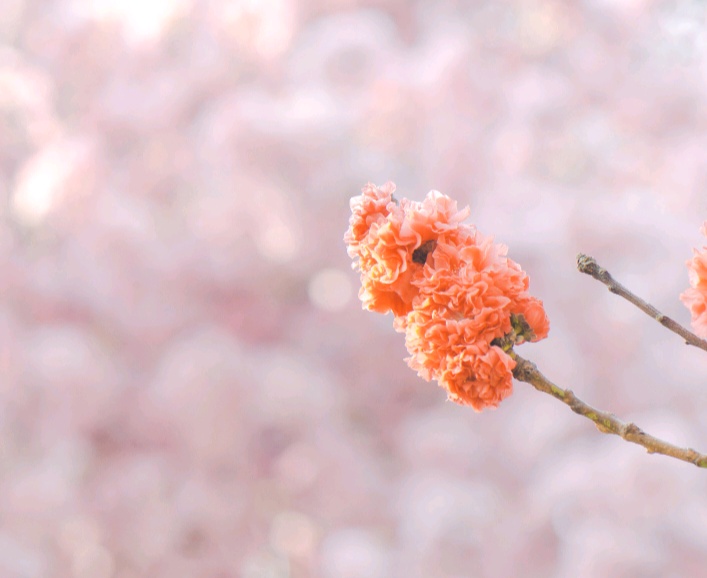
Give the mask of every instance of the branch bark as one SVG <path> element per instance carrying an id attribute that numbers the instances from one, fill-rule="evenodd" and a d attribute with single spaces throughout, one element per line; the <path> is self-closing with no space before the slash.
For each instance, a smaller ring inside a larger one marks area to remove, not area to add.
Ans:
<path id="1" fill-rule="evenodd" d="M 642 446 L 650 453 L 657 453 L 672 457 L 695 465 L 702 468 L 707 468 L 707 455 L 700 453 L 693 449 L 679 447 L 655 437 L 645 432 L 633 422 L 625 423 L 612 414 L 595 408 L 582 401 L 572 391 L 561 388 L 549 380 L 540 372 L 535 364 L 519 356 L 512 349 L 509 354 L 517 362 L 513 374 L 516 379 L 530 384 L 538 390 L 554 397 L 569 406 L 572 411 L 593 421 L 601 432 L 617 435 L 625 440 Z"/>
<path id="2" fill-rule="evenodd" d="M 653 306 L 639 298 L 620 283 L 615 280 L 607 270 L 599 266 L 593 257 L 580 253 L 577 257 L 577 267 L 580 272 L 587 274 L 606 285 L 609 290 L 627 300 L 668 329 L 681 336 L 687 344 L 694 346 L 707 351 L 707 340 L 702 339 L 669 317 L 663 314 Z"/>

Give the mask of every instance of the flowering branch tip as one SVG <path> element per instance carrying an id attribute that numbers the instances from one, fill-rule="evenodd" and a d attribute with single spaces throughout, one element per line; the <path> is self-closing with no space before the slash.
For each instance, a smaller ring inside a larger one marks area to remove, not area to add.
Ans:
<path id="1" fill-rule="evenodd" d="M 681 448 L 652 436 L 633 423 L 624 423 L 613 414 L 594 408 L 580 399 L 569 389 L 563 389 L 546 378 L 533 363 L 519 356 L 513 348 L 527 341 L 534 342 L 545 338 L 549 331 L 549 323 L 542 302 L 528 293 L 529 278 L 519 265 L 506 256 L 508 248 L 494 243 L 465 221 L 470 212 L 468 207 L 459 210 L 455 201 L 436 191 L 431 191 L 422 202 L 394 198 L 395 184 L 389 182 L 379 187 L 370 183 L 363 188 L 362 194 L 351 199 L 351 215 L 344 241 L 361 279 L 360 298 L 365 309 L 394 316 L 394 328 L 405 335 L 409 366 L 426 380 L 436 380 L 452 401 L 470 406 L 477 411 L 496 406 L 512 393 L 513 377 L 563 402 L 574 412 L 591 420 L 600 431 L 642 446 L 650 453 L 662 454 L 707 468 L 707 456 L 689 448 Z M 683 337 L 688 344 L 707 350 L 707 342 L 689 331 L 625 288 L 590 256 L 580 253 L 577 257 L 578 270 L 604 283 L 610 291 L 623 297 L 667 328 Z M 688 262 L 691 286 L 680 298 L 692 311 L 694 328 L 707 334 L 707 247 Z"/>

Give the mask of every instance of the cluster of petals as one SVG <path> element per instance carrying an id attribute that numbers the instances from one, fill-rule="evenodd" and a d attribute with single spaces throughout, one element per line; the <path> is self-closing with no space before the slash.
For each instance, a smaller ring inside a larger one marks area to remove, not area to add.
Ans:
<path id="1" fill-rule="evenodd" d="M 680 298 L 683 303 L 691 312 L 692 326 L 696 333 L 703 337 L 707 337 L 707 245 L 700 250 L 695 249 L 693 258 L 687 261 L 688 272 L 689 276 L 690 288 L 681 294 Z M 701 231 L 707 237 L 707 221 L 705 221 Z"/>
<path id="2" fill-rule="evenodd" d="M 427 380 L 436 380 L 447 392 L 451 401 L 472 406 L 476 411 L 495 406 L 512 392 L 512 373 L 515 363 L 499 344 L 515 331 L 512 322 L 513 317 L 524 320 L 526 330 L 512 335 L 515 344 L 528 340 L 536 341 L 547 336 L 549 325 L 542 303 L 528 294 L 528 277 L 517 264 L 506 256 L 507 249 L 480 234 L 475 228 L 463 222 L 469 216 L 469 207 L 458 211 L 456 202 L 436 191 L 430 192 L 423 202 L 393 199 L 394 184 L 388 183 L 380 188 L 369 183 L 351 202 L 352 215 L 345 239 L 355 267 L 361 272 L 361 289 L 359 294 L 364 308 L 381 313 L 393 312 L 395 329 L 404 332 L 409 353 L 408 364 Z"/>
<path id="3" fill-rule="evenodd" d="M 422 203 L 402 199 L 398 201 L 393 200 L 394 184 L 389 182 L 379 188 L 370 183 L 364 187 L 361 195 L 351 199 L 351 216 L 349 228 L 344 237 L 350 257 L 356 260 L 354 267 L 361 271 L 362 286 L 359 295 L 365 309 L 382 313 L 392 312 L 397 316 L 405 314 L 411 310 L 413 301 L 419 291 L 413 281 L 422 274 L 422 264 L 414 262 L 413 253 L 426 242 L 436 239 L 440 234 L 459 229 L 461 223 L 469 214 L 468 208 L 458 212 L 456 202 L 435 191 L 430 192 Z"/>

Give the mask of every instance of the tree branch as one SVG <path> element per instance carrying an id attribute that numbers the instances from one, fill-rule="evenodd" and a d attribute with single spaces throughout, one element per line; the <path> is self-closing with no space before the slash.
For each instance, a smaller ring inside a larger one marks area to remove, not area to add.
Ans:
<path id="1" fill-rule="evenodd" d="M 615 280 L 607 270 L 599 266 L 594 258 L 580 253 L 577 257 L 577 267 L 580 272 L 587 274 L 606 285 L 610 291 L 624 298 L 665 327 L 682 337 L 686 343 L 707 351 L 707 340 L 702 339 L 669 317 L 663 314 L 654 307 L 641 299 Z"/>
<path id="2" fill-rule="evenodd" d="M 596 409 L 582 401 L 570 390 L 566 390 L 556 385 L 546 378 L 537 368 L 535 364 L 519 356 L 512 349 L 509 354 L 517 362 L 513 374 L 516 379 L 530 384 L 538 390 L 554 397 L 566 404 L 576 413 L 593 421 L 601 432 L 614 434 L 629 442 L 643 446 L 650 453 L 658 453 L 691 463 L 702 468 L 707 468 L 707 455 L 698 452 L 690 448 L 680 448 L 646 433 L 634 423 L 624 423 L 612 414 Z"/>

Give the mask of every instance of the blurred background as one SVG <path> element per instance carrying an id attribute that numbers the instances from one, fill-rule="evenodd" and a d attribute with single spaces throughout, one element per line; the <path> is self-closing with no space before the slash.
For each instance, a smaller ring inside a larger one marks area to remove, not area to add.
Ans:
<path id="1" fill-rule="evenodd" d="M 228 578 L 678 577 L 700 575 L 707 561 L 707 473 L 602 434 L 558 402 L 522 383 L 498 409 L 480 414 L 445 401 L 444 392 L 406 368 L 403 337 L 392 330 L 392 319 L 362 311 L 343 240 L 351 199 L 366 182 L 396 181 L 399 195 L 418 200 L 435 188 L 472 207 L 472 220 L 484 234 L 494 235 L 531 276 L 531 292 L 544 300 L 552 325 L 549 339 L 519 349 L 550 377 L 588 401 L 675 443 L 707 452 L 707 357 L 574 268 L 577 252 L 589 253 L 630 288 L 684 324 L 690 317 L 677 298 L 687 286 L 686 264 L 707 214 L 707 7 L 697 0 L 544 1 L 248 0 L 4 0 L 0 16 L 0 576 L 8 578 Z"/>

